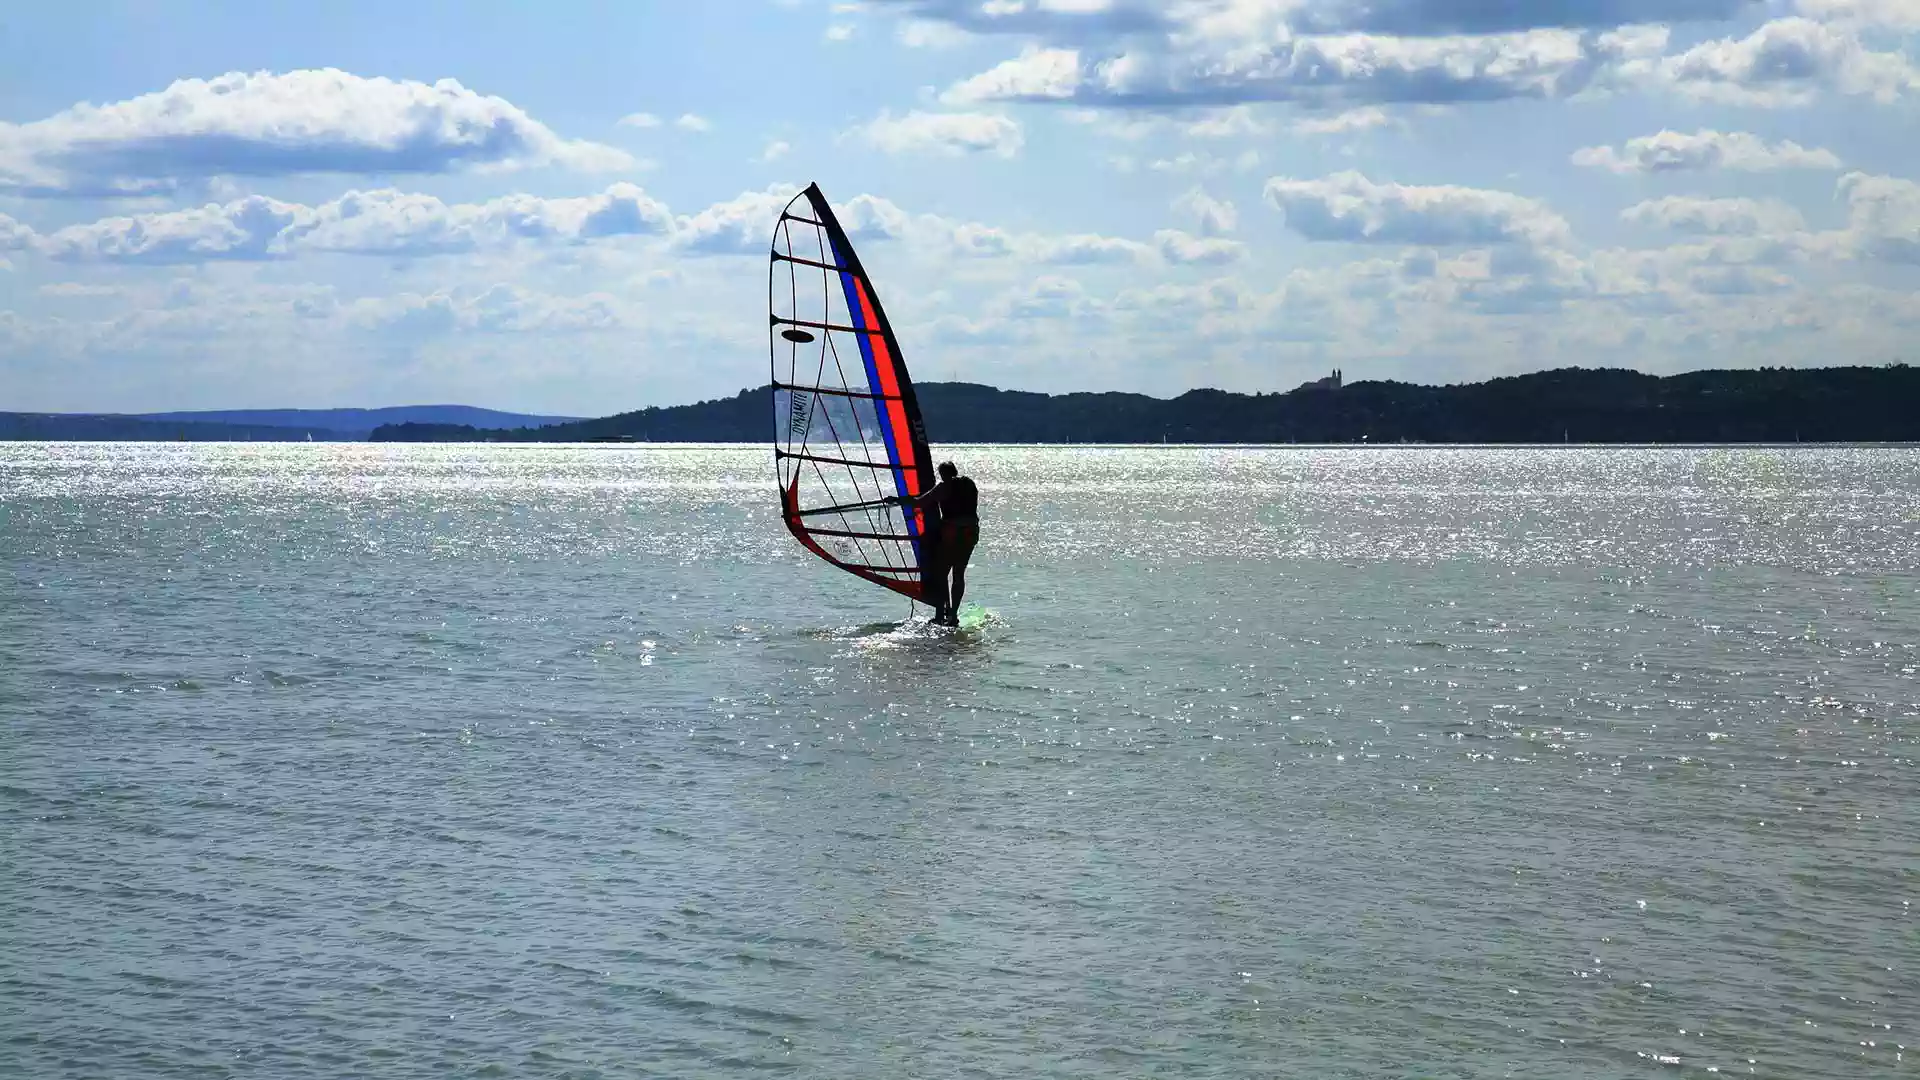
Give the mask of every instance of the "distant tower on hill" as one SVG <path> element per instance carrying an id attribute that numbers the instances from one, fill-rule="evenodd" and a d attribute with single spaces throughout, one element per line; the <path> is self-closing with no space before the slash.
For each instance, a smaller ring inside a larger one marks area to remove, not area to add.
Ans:
<path id="1" fill-rule="evenodd" d="M 1336 367 L 1328 377 L 1302 384 L 1300 389 L 1311 390 L 1339 390 L 1343 384 L 1343 372 Z"/>

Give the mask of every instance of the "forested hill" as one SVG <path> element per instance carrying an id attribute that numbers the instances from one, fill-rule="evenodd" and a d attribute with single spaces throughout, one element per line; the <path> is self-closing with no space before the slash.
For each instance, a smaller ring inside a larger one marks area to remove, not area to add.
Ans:
<path id="1" fill-rule="evenodd" d="M 1468 384 L 1435 386 L 1383 381 L 1349 383 L 1337 389 L 1309 385 L 1286 393 L 1248 395 L 1197 389 L 1170 400 L 1123 393 L 1047 395 L 962 383 L 925 383 L 916 388 L 931 443 L 1043 443 L 1428 442 L 1432 443 L 1920 441 L 1920 368 L 1902 366 L 1698 371 L 1663 378 L 1620 369 L 1563 369 Z M 772 437 L 774 419 L 768 387 L 722 399 L 536 428 L 492 430 L 456 425 L 394 425 L 374 430 L 374 441 L 543 441 L 762 442 Z"/>

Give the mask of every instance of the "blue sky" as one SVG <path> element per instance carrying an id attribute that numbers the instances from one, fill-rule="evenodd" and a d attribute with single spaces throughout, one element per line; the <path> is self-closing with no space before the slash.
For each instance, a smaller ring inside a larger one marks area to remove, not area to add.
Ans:
<path id="1" fill-rule="evenodd" d="M 934 0 L 260 5 L 150 2 L 26 5 L 0 32 L 0 409 L 60 411 L 461 403 L 585 416 L 724 395 L 766 382 L 765 259 L 774 213 L 798 187 L 817 179 L 855 233 L 918 380 L 958 378 L 1030 390 L 1280 390 L 1340 366 L 1348 377 L 1453 382 L 1569 365 L 1680 369 L 1913 360 L 1920 306 L 1920 0 Z"/>

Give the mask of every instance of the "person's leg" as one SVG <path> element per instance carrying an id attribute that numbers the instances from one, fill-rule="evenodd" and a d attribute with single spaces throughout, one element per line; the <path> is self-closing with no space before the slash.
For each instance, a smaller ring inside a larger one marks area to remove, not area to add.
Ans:
<path id="1" fill-rule="evenodd" d="M 935 607 L 933 621 L 938 624 L 946 624 L 953 609 L 948 580 L 953 550 L 951 522 L 941 522 L 936 530 L 928 536 L 932 542 L 929 589 L 930 601 Z"/>
<path id="2" fill-rule="evenodd" d="M 952 556 L 951 571 L 952 583 L 948 592 L 949 604 L 949 620 L 957 625 L 957 613 L 965 593 L 965 570 L 978 537 L 977 525 L 962 525 L 955 530 L 957 534 L 951 547 Z"/>

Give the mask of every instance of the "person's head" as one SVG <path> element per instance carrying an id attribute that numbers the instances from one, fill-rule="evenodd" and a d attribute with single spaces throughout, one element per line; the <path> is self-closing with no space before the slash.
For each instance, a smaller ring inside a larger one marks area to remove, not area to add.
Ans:
<path id="1" fill-rule="evenodd" d="M 957 468 L 952 461 L 942 462 L 938 467 L 938 472 L 941 478 L 949 480 L 956 478 L 959 474 Z"/>

